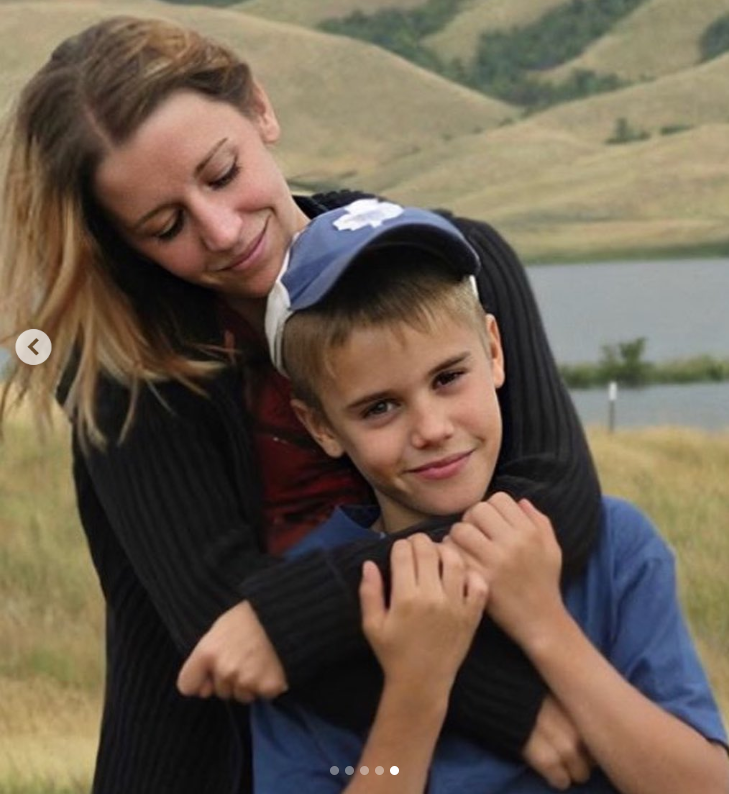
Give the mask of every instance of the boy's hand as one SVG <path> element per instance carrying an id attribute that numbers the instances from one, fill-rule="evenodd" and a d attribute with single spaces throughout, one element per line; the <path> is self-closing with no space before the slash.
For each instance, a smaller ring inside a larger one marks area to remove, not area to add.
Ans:
<path id="1" fill-rule="evenodd" d="M 461 555 L 453 549 L 434 543 L 425 535 L 420 533 L 394 543 L 391 553 L 391 568 L 392 582 L 389 608 L 385 603 L 383 582 L 379 569 L 371 560 L 364 564 L 360 592 L 364 632 L 383 669 L 386 681 L 418 693 L 423 690 L 430 696 L 438 685 L 442 685 L 447 694 L 472 641 L 473 635 L 481 619 L 487 598 L 487 588 L 483 578 L 475 572 L 467 570 Z"/>
<path id="2" fill-rule="evenodd" d="M 524 498 L 518 503 L 506 493 L 496 493 L 488 501 L 479 503 L 468 510 L 461 521 L 453 526 L 449 535 L 450 540 L 464 556 L 470 568 L 480 572 L 489 586 L 488 613 L 525 650 L 548 624 L 550 620 L 565 613 L 559 586 L 561 563 L 561 552 L 548 518 Z"/>
<path id="3" fill-rule="evenodd" d="M 284 692 L 288 687 L 283 667 L 266 633 L 249 603 L 244 601 L 231 608 L 220 616 L 205 635 L 200 640 L 180 670 L 177 682 L 178 690 L 184 695 L 206 698 L 215 695 L 222 699 L 234 699 L 247 704 L 257 697 L 272 698 Z"/>
<path id="4" fill-rule="evenodd" d="M 552 786 L 563 791 L 574 784 L 583 783 L 589 779 L 594 762 L 582 741 L 574 723 L 552 695 L 547 695 L 540 710 L 533 730 L 522 752 L 523 759 L 530 766 Z"/>

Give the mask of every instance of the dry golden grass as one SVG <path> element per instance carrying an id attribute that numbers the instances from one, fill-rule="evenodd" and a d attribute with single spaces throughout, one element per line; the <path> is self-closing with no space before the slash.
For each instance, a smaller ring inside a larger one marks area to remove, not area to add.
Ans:
<path id="1" fill-rule="evenodd" d="M 371 173 L 363 181 L 366 187 L 384 192 L 405 203 L 422 203 L 425 196 L 431 205 L 446 206 L 466 216 L 489 219 L 529 259 L 619 254 L 623 251 L 686 247 L 700 243 L 729 241 L 729 224 L 722 209 L 729 201 L 729 125 L 714 124 L 629 145 L 603 146 L 572 134 L 567 127 L 544 125 L 540 116 L 525 122 L 427 149 L 388 168 Z"/>
<path id="2" fill-rule="evenodd" d="M 568 130 L 575 135 L 594 142 L 602 143 L 613 134 L 616 120 L 623 116 L 634 127 L 654 134 L 667 125 L 693 125 L 729 122 L 726 104 L 719 99 L 723 87 L 729 78 L 729 53 L 721 57 L 698 66 L 659 78 L 654 81 L 631 86 L 618 91 L 596 95 L 585 100 L 556 106 L 534 117 L 539 124 Z M 696 154 L 692 159 L 703 159 Z"/>
<path id="3" fill-rule="evenodd" d="M 659 528 L 676 552 L 680 592 L 694 634 L 700 647 L 724 714 L 729 716 L 729 581 L 726 576 L 729 545 L 729 433 L 711 434 L 683 428 L 653 428 L 640 430 L 619 431 L 611 435 L 603 430 L 591 429 L 590 440 L 605 491 L 628 499 L 643 509 Z"/>
<path id="4" fill-rule="evenodd" d="M 0 737 L 0 790 L 28 794 L 68 794 L 87 790 L 93 763 L 102 688 L 102 610 L 99 590 L 76 518 L 70 481 L 67 428 L 62 417 L 44 444 L 38 443 L 27 411 L 10 420 L 0 460 L 0 600 L 5 605 L 0 618 Z M 677 552 L 681 594 L 698 644 L 725 714 L 729 714 L 729 586 L 725 570 L 729 552 L 729 434 L 711 435 L 694 430 L 663 428 L 619 431 L 612 436 L 600 429 L 591 429 L 589 436 L 606 492 L 632 500 L 651 517 Z M 52 781 L 59 789 L 32 781 Z"/>
<path id="5" fill-rule="evenodd" d="M 250 0 L 229 7 L 228 8 L 278 21 L 312 27 L 323 20 L 331 18 L 342 18 L 357 10 L 364 11 L 369 14 L 383 8 L 391 8 L 410 9 L 423 4 L 423 0 L 364 0 L 304 0 Z"/>
<path id="6" fill-rule="evenodd" d="M 575 68 L 589 69 L 599 73 L 614 73 L 627 80 L 634 81 L 649 79 L 695 66 L 699 59 L 699 40 L 703 32 L 713 21 L 729 12 L 729 2 L 725 0 L 652 0 L 640 6 L 630 15 L 615 25 L 609 34 L 599 39 L 579 57 L 546 74 L 555 79 L 562 79 Z"/>
<path id="7" fill-rule="evenodd" d="M 0 105 L 5 104 L 21 83 L 62 38 L 104 16 L 121 13 L 177 19 L 229 44 L 251 63 L 271 95 L 283 126 L 284 136 L 278 150 L 286 175 L 295 183 L 326 185 L 348 173 L 354 183 L 357 173 L 396 160 L 419 147 L 494 126 L 513 112 L 507 105 L 444 80 L 374 46 L 256 17 L 236 11 L 159 3 L 153 0 L 90 2 L 9 3 L 3 7 L 3 27 L 0 31 L 0 62 L 6 79 L 0 85 Z M 22 49 L 13 45 L 24 41 Z"/>

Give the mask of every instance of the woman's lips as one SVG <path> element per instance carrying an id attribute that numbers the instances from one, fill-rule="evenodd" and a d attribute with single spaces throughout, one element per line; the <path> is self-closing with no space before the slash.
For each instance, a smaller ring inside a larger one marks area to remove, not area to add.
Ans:
<path id="1" fill-rule="evenodd" d="M 456 475 L 464 469 L 473 451 L 468 452 L 455 454 L 423 465 L 416 468 L 411 469 L 410 473 L 427 480 L 437 480 L 446 479 Z"/>
<path id="2" fill-rule="evenodd" d="M 241 256 L 236 259 L 233 263 L 228 266 L 225 270 L 234 272 L 246 269 L 252 265 L 257 259 L 262 251 L 268 224 L 267 220 L 262 230 L 256 238 L 250 243 Z"/>

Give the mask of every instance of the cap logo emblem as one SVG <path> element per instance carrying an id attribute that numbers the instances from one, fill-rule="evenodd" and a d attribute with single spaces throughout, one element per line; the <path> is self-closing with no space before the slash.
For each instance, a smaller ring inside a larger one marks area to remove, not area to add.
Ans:
<path id="1" fill-rule="evenodd" d="M 347 212 L 333 221 L 333 225 L 340 231 L 355 231 L 368 226 L 376 229 L 385 222 L 402 214 L 405 210 L 400 205 L 375 199 L 359 199 L 346 206 Z"/>

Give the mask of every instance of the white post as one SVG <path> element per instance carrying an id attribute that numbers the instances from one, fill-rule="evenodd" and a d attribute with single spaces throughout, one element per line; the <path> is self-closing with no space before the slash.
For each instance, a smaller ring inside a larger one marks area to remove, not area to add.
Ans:
<path id="1" fill-rule="evenodd" d="M 611 433 L 615 430 L 616 406 L 618 390 L 618 386 L 616 381 L 610 381 L 608 388 L 608 429 Z"/>

